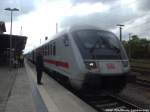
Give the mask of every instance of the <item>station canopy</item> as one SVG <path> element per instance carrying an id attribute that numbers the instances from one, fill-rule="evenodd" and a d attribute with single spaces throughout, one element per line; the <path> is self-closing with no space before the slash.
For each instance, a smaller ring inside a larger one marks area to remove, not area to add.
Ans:
<path id="1" fill-rule="evenodd" d="M 12 41 L 12 45 L 11 46 L 13 47 L 11 47 L 13 51 L 16 51 L 14 52 L 21 54 L 19 53 L 23 53 L 22 52 L 25 47 L 27 38 L 26 36 L 15 35 L 11 35 L 11 36 L 8 34 L 0 34 L 0 53 L 2 53 L 7 50 L 10 50 L 10 37 Z"/>

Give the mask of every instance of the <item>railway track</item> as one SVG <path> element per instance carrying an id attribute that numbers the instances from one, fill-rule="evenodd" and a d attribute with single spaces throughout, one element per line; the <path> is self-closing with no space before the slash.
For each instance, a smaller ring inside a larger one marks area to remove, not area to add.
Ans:
<path id="1" fill-rule="evenodd" d="M 111 112 L 118 111 L 118 112 L 123 111 L 128 111 L 128 112 L 136 110 L 143 110 L 142 108 L 131 103 L 117 96 L 112 94 L 108 94 L 103 92 L 103 96 L 102 94 L 92 95 L 94 94 L 85 95 L 81 97 L 79 96 L 81 99 L 93 107 L 99 112 L 109 112 L 107 111 Z"/>
<path id="2" fill-rule="evenodd" d="M 146 77 L 146 75 L 150 75 L 150 69 L 144 67 L 132 66 L 131 65 L 131 70 L 135 72 L 140 73 L 142 75 L 144 75 L 146 79 L 148 79 L 148 77 Z M 150 78 L 149 80 L 146 80 L 141 78 L 136 78 L 136 79 L 135 83 L 138 84 L 142 85 L 143 86 L 150 87 Z"/>
<path id="3" fill-rule="evenodd" d="M 136 66 L 131 66 L 131 70 L 137 72 L 139 72 L 143 74 L 150 74 L 150 69 L 148 68 Z"/>
<path id="4" fill-rule="evenodd" d="M 142 85 L 143 86 L 150 87 L 150 81 L 141 79 L 139 79 L 137 77 L 136 82 L 136 83 Z"/>

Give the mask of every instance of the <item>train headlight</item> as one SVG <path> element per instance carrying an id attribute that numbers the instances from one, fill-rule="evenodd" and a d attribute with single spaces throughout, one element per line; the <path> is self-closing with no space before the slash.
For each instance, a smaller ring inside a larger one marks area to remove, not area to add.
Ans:
<path id="1" fill-rule="evenodd" d="M 128 67 L 128 61 L 122 61 L 122 63 L 124 67 Z"/>
<path id="2" fill-rule="evenodd" d="M 87 68 L 90 69 L 95 69 L 96 67 L 96 63 L 92 61 L 86 61 L 85 63 Z"/>

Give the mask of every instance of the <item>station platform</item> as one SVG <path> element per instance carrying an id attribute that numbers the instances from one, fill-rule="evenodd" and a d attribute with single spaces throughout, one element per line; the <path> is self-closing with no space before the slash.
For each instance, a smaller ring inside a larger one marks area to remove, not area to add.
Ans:
<path id="1" fill-rule="evenodd" d="M 87 104 L 85 103 L 69 91 L 59 84 L 54 80 L 44 73 L 42 79 L 43 85 L 37 85 L 36 82 L 36 72 L 34 66 L 30 67 L 32 66 L 25 60 L 25 67 L 23 68 L 14 69 L 10 72 L 8 68 L 1 68 L 0 71 L 0 91 L 0 112 L 96 112 L 96 110 L 91 107 Z"/>

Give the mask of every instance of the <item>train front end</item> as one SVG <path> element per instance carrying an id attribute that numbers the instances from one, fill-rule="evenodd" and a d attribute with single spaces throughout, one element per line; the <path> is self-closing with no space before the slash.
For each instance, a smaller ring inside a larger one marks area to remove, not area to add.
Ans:
<path id="1" fill-rule="evenodd" d="M 77 30 L 73 32 L 73 37 L 82 56 L 86 71 L 84 78 L 83 86 L 84 88 L 88 87 L 104 89 L 110 90 L 118 92 L 122 90 L 125 86 L 126 85 L 126 81 L 127 75 L 130 69 L 128 59 L 125 51 L 121 43 L 117 37 L 112 33 L 107 31 L 94 29 L 84 29 L 80 30 Z"/>

